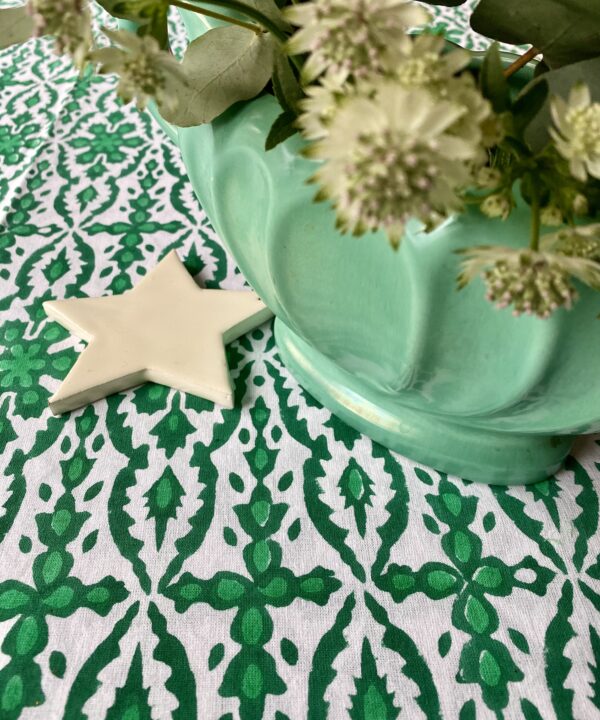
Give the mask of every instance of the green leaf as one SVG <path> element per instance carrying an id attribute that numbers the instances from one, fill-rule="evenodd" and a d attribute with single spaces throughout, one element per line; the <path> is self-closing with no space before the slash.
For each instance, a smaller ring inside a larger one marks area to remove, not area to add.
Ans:
<path id="1" fill-rule="evenodd" d="M 168 465 L 161 476 L 144 495 L 147 500 L 148 513 L 147 518 L 155 518 L 155 537 L 157 549 L 161 548 L 164 538 L 168 521 L 176 518 L 178 508 L 181 507 L 181 498 L 185 493 L 179 481 Z"/>
<path id="2" fill-rule="evenodd" d="M 530 651 L 528 642 L 525 636 L 519 631 L 514 628 L 508 628 L 508 633 L 511 640 L 516 647 L 524 653 L 529 654 Z"/>
<path id="3" fill-rule="evenodd" d="M 236 492 L 241 493 L 244 491 L 244 483 L 242 478 L 237 474 L 232 472 L 229 476 L 229 481 L 231 486 Z"/>
<path id="4" fill-rule="evenodd" d="M 466 701 L 462 707 L 459 714 L 459 720 L 476 720 L 476 708 L 474 700 L 470 699 L 471 700 Z"/>
<path id="5" fill-rule="evenodd" d="M 131 626 L 132 622 L 139 610 L 139 602 L 135 602 L 129 608 L 123 617 L 115 623 L 109 635 L 101 642 L 97 646 L 83 664 L 71 685 L 64 712 L 63 717 L 68 718 L 84 718 L 83 707 L 102 685 L 99 675 L 107 665 L 120 656 L 121 650 L 119 643 Z"/>
<path id="6" fill-rule="evenodd" d="M 172 457 L 177 449 L 185 446 L 187 440 L 187 436 L 195 431 L 194 427 L 189 421 L 186 414 L 181 410 L 179 396 L 175 393 L 170 409 L 154 427 L 150 430 L 150 434 L 157 437 L 157 446 L 164 449 L 168 458 Z"/>
<path id="7" fill-rule="evenodd" d="M 85 501 L 89 501 L 95 498 L 99 493 L 102 489 L 103 485 L 103 481 L 98 481 L 89 487 L 84 494 L 83 499 Z"/>
<path id="8" fill-rule="evenodd" d="M 300 532 L 301 528 L 301 523 L 300 518 L 298 518 L 292 522 L 288 529 L 288 537 L 290 541 L 294 541 L 298 536 Z"/>
<path id="9" fill-rule="evenodd" d="M 433 480 L 429 474 L 424 470 L 418 467 L 414 467 L 414 472 L 418 479 L 425 484 L 429 486 L 433 485 Z"/>
<path id="10" fill-rule="evenodd" d="M 593 694 L 589 698 L 600 711 L 600 636 L 593 626 L 589 625 L 589 630 L 590 642 L 593 655 L 594 663 L 588 663 L 588 667 L 592 674 L 592 679 L 589 684 Z"/>
<path id="11" fill-rule="evenodd" d="M 298 649 L 296 645 L 292 641 L 287 638 L 283 637 L 280 643 L 280 649 L 282 657 L 287 664 L 294 666 L 298 661 Z"/>
<path id="12" fill-rule="evenodd" d="M 186 78 L 175 82 L 169 89 L 176 94 L 178 102 L 175 109 L 161 109 L 162 117 L 178 126 L 185 127 L 210 122 L 236 102 L 254 97 L 263 89 L 271 76 L 273 61 L 273 40 L 270 34 L 259 34 L 238 26 L 231 25 L 212 29 L 192 42 L 187 49 L 181 67 Z"/>
<path id="13" fill-rule="evenodd" d="M 425 526 L 431 533 L 438 534 L 440 533 L 440 529 L 435 519 L 429 514 L 423 513 L 422 518 L 423 516 L 423 522 Z"/>
<path id="14" fill-rule="evenodd" d="M 600 102 L 600 56 L 598 58 L 582 61 L 545 73 L 532 81 L 522 91 L 520 97 L 530 94 L 536 85 L 546 82 L 549 89 L 548 98 L 531 121 L 525 132 L 525 140 L 534 151 L 538 151 L 546 145 L 549 139 L 548 129 L 551 123 L 550 104 L 552 96 L 557 95 L 567 100 L 572 87 L 582 81 L 589 87 L 593 102 Z"/>
<path id="15" fill-rule="evenodd" d="M 341 494 L 345 501 L 344 507 L 353 509 L 356 526 L 361 537 L 365 537 L 366 527 L 366 506 L 372 506 L 371 499 L 374 493 L 372 487 L 374 483 L 361 466 L 352 457 L 346 468 L 343 472 L 338 483 Z"/>
<path id="16" fill-rule="evenodd" d="M 269 19 L 273 21 L 281 30 L 289 30 L 290 26 L 285 20 L 281 11 L 276 3 L 271 0 L 244 0 L 244 4 L 259 11 Z"/>
<path id="17" fill-rule="evenodd" d="M 366 720 L 372 718 L 384 718 L 394 720 L 398 717 L 400 710 L 394 703 L 394 691 L 388 691 L 387 684 L 387 676 L 379 674 L 369 641 L 365 638 L 362 645 L 361 660 L 361 676 L 354 679 L 355 689 L 355 694 L 350 696 L 352 704 L 348 712 L 351 720 Z"/>
<path id="18" fill-rule="evenodd" d="M 151 720 L 151 709 L 149 703 L 149 687 L 144 687 L 143 678 L 142 655 L 139 643 L 135 649 L 124 686 L 116 688 L 114 704 L 109 709 L 106 715 L 106 720 L 114 720 L 126 718 L 136 718 L 136 720 Z"/>
<path id="19" fill-rule="evenodd" d="M 8 47 L 12 45 L 24 42 L 32 37 L 34 30 L 34 25 L 32 19 L 25 6 L 17 6 L 19 7 L 8 8 L 0 10 L 0 49 Z"/>
<path id="20" fill-rule="evenodd" d="M 381 645 L 400 655 L 405 662 L 401 665 L 402 673 L 416 684 L 419 689 L 419 695 L 414 699 L 426 718 L 441 718 L 440 701 L 431 670 L 413 639 L 401 628 L 392 624 L 387 612 L 369 592 L 365 591 L 365 603 L 376 622 L 382 626 L 384 630 Z"/>
<path id="21" fill-rule="evenodd" d="M 482 64 L 480 76 L 480 82 L 482 93 L 491 103 L 495 112 L 503 112 L 507 110 L 509 106 L 509 84 L 503 73 L 503 67 L 498 44 L 494 42 L 487 51 Z"/>
<path id="22" fill-rule="evenodd" d="M 51 673 L 60 679 L 63 679 L 66 669 L 66 664 L 67 664 L 65 655 L 60 651 L 55 650 L 50 654 L 49 661 L 49 665 Z"/>
<path id="23" fill-rule="evenodd" d="M 493 39 L 515 45 L 528 44 L 540 49 L 544 55 L 544 60 L 550 67 L 555 68 L 600 55 L 600 3 L 587 0 L 513 0 L 481 0 L 471 17 L 471 26 L 477 32 Z"/>
<path id="24" fill-rule="evenodd" d="M 278 489 L 281 493 L 287 491 L 291 485 L 293 481 L 293 471 L 287 471 L 280 479 L 278 483 Z"/>
<path id="25" fill-rule="evenodd" d="M 542 716 L 533 703 L 525 698 L 521 698 L 521 709 L 523 713 L 524 720 L 543 720 Z"/>
<path id="26" fill-rule="evenodd" d="M 589 549 L 589 542 L 595 535 L 598 529 L 599 519 L 599 499 L 594 482 L 585 468 L 570 457 L 566 467 L 570 470 L 574 470 L 574 483 L 582 489 L 577 495 L 576 504 L 581 508 L 581 512 L 573 522 L 573 527 L 577 534 L 574 545 L 573 564 L 577 571 L 581 571 Z"/>
<path id="27" fill-rule="evenodd" d="M 565 652 L 565 648 L 569 642 L 576 634 L 570 622 L 573 611 L 573 588 L 570 581 L 566 580 L 563 585 L 561 595 L 556 606 L 556 614 L 548 626 L 545 635 L 544 655 L 545 659 L 545 675 L 553 706 L 558 720 L 566 720 L 572 716 L 574 692 L 569 686 L 568 678 L 573 663 Z"/>
<path id="28" fill-rule="evenodd" d="M 543 78 L 538 82 L 528 85 L 523 92 L 519 95 L 512 108 L 515 133 L 522 139 L 526 130 L 535 117 L 537 116 L 548 99 L 549 91 L 548 83 Z"/>
<path id="29" fill-rule="evenodd" d="M 317 476 L 306 473 L 304 478 L 303 489 L 307 512 L 309 517 L 322 537 L 338 554 L 341 560 L 348 565 L 354 576 L 364 583 L 366 576 L 365 569 L 361 564 L 352 548 L 345 542 L 350 530 L 341 527 L 331 519 L 334 511 L 321 497 L 323 490 Z"/>
<path id="30" fill-rule="evenodd" d="M 331 704 L 326 698 L 327 691 L 337 674 L 334 664 L 339 654 L 349 646 L 344 632 L 350 624 L 355 604 L 354 594 L 350 593 L 346 598 L 341 608 L 338 612 L 332 625 L 323 635 L 318 643 L 312 659 L 312 663 L 308 681 L 308 704 L 311 713 L 310 718 L 327 718 Z"/>
<path id="31" fill-rule="evenodd" d="M 84 539 L 82 543 L 82 552 L 85 553 L 91 550 L 95 545 L 97 541 L 98 533 L 97 529 L 89 533 Z"/>
<path id="32" fill-rule="evenodd" d="M 525 512 L 526 505 L 523 500 L 510 494 L 507 487 L 495 486 L 494 491 L 497 501 L 503 511 L 520 532 L 537 545 L 542 554 L 549 558 L 560 571 L 566 574 L 567 570 L 564 561 L 557 551 L 553 543 L 546 539 L 543 535 L 544 526 L 542 522 L 532 517 Z"/>
<path id="33" fill-rule="evenodd" d="M 296 117 L 295 113 L 288 111 L 284 111 L 275 120 L 270 130 L 265 142 L 265 150 L 269 151 L 295 134 L 298 130 L 295 125 Z"/>
<path id="34" fill-rule="evenodd" d="M 495 527 L 496 521 L 494 513 L 490 511 L 490 512 L 486 513 L 482 520 L 483 527 L 486 532 L 490 532 Z"/>
<path id="35" fill-rule="evenodd" d="M 153 659 L 165 664 L 170 670 L 170 674 L 164 684 L 165 689 L 173 695 L 178 702 L 178 706 L 172 711 L 171 720 L 185 720 L 198 717 L 198 712 L 196 696 L 196 682 L 184 647 L 178 638 L 168 632 L 166 620 L 154 603 L 150 602 L 148 608 L 148 616 L 151 622 L 152 630 L 159 641 L 153 652 Z"/>
<path id="36" fill-rule="evenodd" d="M 225 649 L 223 643 L 217 643 L 211 648 L 208 659 L 208 666 L 210 672 L 215 669 L 223 659 L 225 653 Z"/>
<path id="37" fill-rule="evenodd" d="M 236 546 L 238 541 L 237 540 L 237 536 L 234 530 L 230 527 L 225 527 L 223 530 L 223 536 L 225 543 L 231 546 Z"/>
<path id="38" fill-rule="evenodd" d="M 438 651 L 441 657 L 445 657 L 448 653 L 451 647 L 452 641 L 451 633 L 448 630 L 439 636 L 438 643 Z"/>
<path id="39" fill-rule="evenodd" d="M 408 510 L 408 491 L 406 478 L 401 463 L 393 457 L 392 452 L 374 443 L 372 450 L 373 458 L 383 458 L 383 468 L 387 476 L 391 478 L 390 487 L 391 497 L 384 509 L 387 514 L 387 520 L 377 528 L 377 534 L 381 537 L 381 542 L 371 568 L 372 578 L 375 579 L 381 575 L 383 569 L 388 563 L 392 549 L 403 534 L 407 527 L 409 515 Z"/>
<path id="40" fill-rule="evenodd" d="M 32 543 L 31 538 L 25 535 L 22 535 L 19 541 L 19 548 L 22 553 L 29 553 L 32 548 Z"/>
<path id="41" fill-rule="evenodd" d="M 283 110 L 298 114 L 298 102 L 304 97 L 304 93 L 297 78 L 292 69 L 288 56 L 279 51 L 275 53 L 275 58 L 272 81 L 274 93 Z"/>

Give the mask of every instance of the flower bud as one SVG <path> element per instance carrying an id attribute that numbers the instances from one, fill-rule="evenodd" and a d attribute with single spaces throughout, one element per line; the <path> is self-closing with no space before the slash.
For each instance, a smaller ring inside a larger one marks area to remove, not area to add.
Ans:
<path id="1" fill-rule="evenodd" d="M 486 197 L 480 206 L 481 211 L 488 217 L 493 218 L 501 218 L 504 220 L 508 218 L 512 208 L 510 199 L 504 194 L 497 193 Z"/>
<path id="2" fill-rule="evenodd" d="M 588 215 L 589 209 L 589 204 L 587 198 L 583 194 L 579 193 L 574 197 L 572 204 L 572 208 L 575 214 L 582 216 Z"/>
<path id="3" fill-rule="evenodd" d="M 563 215 L 559 208 L 555 205 L 548 205 L 542 209 L 540 216 L 541 223 L 546 226 L 559 226 L 563 224 L 564 220 Z"/>

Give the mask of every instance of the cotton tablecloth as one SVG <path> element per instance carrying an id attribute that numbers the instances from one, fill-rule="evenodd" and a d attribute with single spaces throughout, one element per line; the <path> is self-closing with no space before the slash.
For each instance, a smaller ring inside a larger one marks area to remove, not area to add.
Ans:
<path id="1" fill-rule="evenodd" d="M 151 383 L 63 416 L 53 418 L 46 404 L 84 346 L 45 316 L 41 303 L 49 299 L 125 292 L 173 247 L 204 287 L 241 288 L 245 283 L 203 214 L 174 147 L 149 117 L 115 101 L 114 79 L 76 75 L 67 62 L 54 56 L 46 39 L 0 53 L 0 304 L 0 718 L 135 720 L 335 719 L 588 719 L 600 717 L 600 639 L 599 444 L 593 437 L 581 440 L 557 478 L 525 488 L 491 488 L 448 477 L 394 454 L 346 426 L 303 391 L 280 362 L 269 323 L 229 346 L 228 357 L 236 393 L 236 408 L 229 410 Z M 465 7 L 437 9 L 434 23 L 455 40 L 465 36 Z"/>

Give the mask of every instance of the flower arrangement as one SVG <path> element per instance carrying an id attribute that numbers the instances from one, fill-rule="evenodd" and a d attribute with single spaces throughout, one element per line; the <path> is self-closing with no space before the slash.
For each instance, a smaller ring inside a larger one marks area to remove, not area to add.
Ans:
<path id="1" fill-rule="evenodd" d="M 112 46 L 95 45 L 91 14 L 84 0 L 30 0 L 28 5 L 0 11 L 0 47 L 25 40 L 32 35 L 54 35 L 57 53 L 70 55 L 79 69 L 88 66 L 120 76 L 116 91 L 124 102 L 134 101 L 141 110 L 152 100 L 166 120 L 181 127 L 210 122 L 237 102 L 271 91 L 282 107 L 266 140 L 266 152 L 299 131 L 306 140 L 305 154 L 319 162 L 311 181 L 317 188 L 315 200 L 332 204 L 340 231 L 358 236 L 383 229 L 393 248 L 399 248 L 407 220 L 418 219 L 427 231 L 474 204 L 491 222 L 504 222 L 518 205 L 526 203 L 531 215 L 531 235 L 522 239 L 522 247 L 476 246 L 463 251 L 459 288 L 482 275 L 488 299 L 499 307 L 546 318 L 560 308 L 570 309 L 577 300 L 576 281 L 600 291 L 600 222 L 593 221 L 600 211 L 600 4 L 581 0 L 479 0 L 470 18 L 473 29 L 494 41 L 482 59 L 427 29 L 427 4 L 458 6 L 466 0 L 440 0 L 417 4 L 408 0 L 211 0 L 209 6 L 186 0 L 97 0 L 112 15 L 135 22 L 136 31 L 103 29 Z M 223 21 L 190 44 L 180 63 L 168 50 L 167 15 L 171 5 Z M 530 47 L 511 65 L 503 63 L 498 41 Z M 512 77 L 532 60 L 536 68 L 529 82 L 514 83 Z"/>

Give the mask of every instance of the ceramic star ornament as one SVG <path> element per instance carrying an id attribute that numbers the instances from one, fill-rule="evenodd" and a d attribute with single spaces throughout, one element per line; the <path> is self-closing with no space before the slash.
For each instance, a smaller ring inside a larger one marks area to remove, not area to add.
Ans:
<path id="1" fill-rule="evenodd" d="M 270 318 L 272 314 L 253 291 L 201 290 L 172 250 L 137 286 L 121 295 L 107 297 L 57 300 L 44 303 L 45 313 L 88 344 L 58 390 L 48 401 L 52 412 L 58 414 L 89 404 L 108 395 L 150 381 L 166 385 L 213 401 L 227 407 L 233 407 L 233 392 L 223 346 Z"/>

